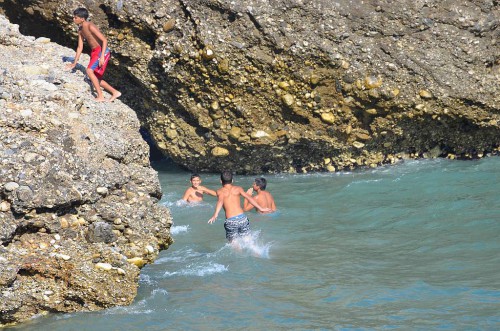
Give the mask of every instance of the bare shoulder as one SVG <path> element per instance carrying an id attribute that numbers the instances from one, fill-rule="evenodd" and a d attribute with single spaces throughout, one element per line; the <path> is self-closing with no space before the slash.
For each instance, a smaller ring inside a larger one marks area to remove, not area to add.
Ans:
<path id="1" fill-rule="evenodd" d="M 243 191 L 243 188 L 240 186 L 233 186 L 232 188 L 232 192 L 237 193 L 239 193 Z"/>

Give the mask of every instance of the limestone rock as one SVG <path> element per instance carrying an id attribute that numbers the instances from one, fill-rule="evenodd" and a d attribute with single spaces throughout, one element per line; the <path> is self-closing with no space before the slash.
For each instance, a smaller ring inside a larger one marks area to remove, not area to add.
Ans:
<path id="1" fill-rule="evenodd" d="M 152 263 L 160 250 L 168 247 L 172 242 L 169 231 L 172 221 L 168 210 L 158 204 L 161 192 L 157 174 L 149 165 L 149 148 L 139 133 L 140 123 L 134 111 L 118 100 L 111 103 L 96 103 L 81 70 L 65 71 L 61 55 L 74 55 L 74 49 L 64 48 L 43 37 L 36 38 L 20 35 L 19 29 L 0 15 L 0 279 L 0 325 L 24 321 L 47 311 L 56 312 L 91 311 L 131 303 L 137 292 L 138 268 L 127 263 L 125 256 L 133 256 L 130 241 L 149 250 L 142 263 Z M 140 196 L 140 203 L 132 204 L 125 197 L 131 194 Z M 114 229 L 113 220 L 121 219 L 122 230 Z M 115 273 L 118 277 L 103 277 L 103 269 Z M 88 62 L 88 56 L 82 54 L 82 63 Z M 72 297 L 62 304 L 59 299 Z"/>
<path id="2" fill-rule="evenodd" d="M 97 222 L 92 224 L 88 227 L 87 234 L 87 240 L 92 243 L 96 243 L 100 242 L 109 243 L 116 241 L 116 236 L 113 232 L 113 227 L 109 224 L 105 222 Z"/>
<path id="3" fill-rule="evenodd" d="M 228 156 L 230 154 L 228 149 L 221 147 L 216 147 L 212 149 L 211 154 L 216 157 L 221 157 Z"/>
<path id="4" fill-rule="evenodd" d="M 300 172 L 305 168 L 327 171 L 323 155 L 336 155 L 330 163 L 338 169 L 361 166 L 357 163 L 346 163 L 344 153 L 357 159 L 365 152 L 371 154 L 384 153 L 422 155 L 439 141 L 442 148 L 457 158 L 472 158 L 498 151 L 500 136 L 498 65 L 498 22 L 500 18 L 496 1 L 462 0 L 421 4 L 412 0 L 390 1 L 385 0 L 347 1 L 311 1 L 247 0 L 244 5 L 237 1 L 155 1 L 138 0 L 127 2 L 127 6 L 107 6 L 103 11 L 102 2 L 86 1 L 94 22 L 108 34 L 108 43 L 116 56 L 111 58 L 115 65 L 110 72 L 125 92 L 121 98 L 134 106 L 144 129 L 148 130 L 163 153 L 188 169 L 220 170 L 220 156 L 209 153 L 214 146 L 231 146 L 232 168 L 239 173 Z M 36 2 L 36 7 L 23 5 L 21 1 L 7 0 L 13 20 L 24 22 L 23 30 L 40 37 L 57 39 L 74 48 L 74 25 L 67 14 L 74 9 L 74 0 L 49 0 Z M 79 90 L 79 85 L 65 80 L 58 82 L 48 67 L 32 62 L 19 69 L 38 81 L 43 75 L 50 100 L 58 100 L 63 88 Z M 263 146 L 264 139 L 251 139 L 251 133 L 268 126 L 274 132 L 286 132 L 271 143 Z M 18 29 L 7 27 L 0 32 L 0 41 L 7 47 L 19 44 Z M 373 140 L 361 149 L 355 148 L 351 132 L 368 131 Z M 321 120 L 322 109 L 334 109 L 335 122 Z M 8 105 L 15 93 L 4 90 L 0 97 Z M 40 25 L 54 30 L 53 35 L 41 36 Z M 241 131 L 239 138 L 229 133 L 230 127 L 239 127 Z M 166 128 L 165 123 L 175 123 L 177 136 Z M 266 148 L 269 160 L 261 162 L 262 148 Z M 247 7 L 259 12 L 246 16 Z M 24 111 L 29 119 L 37 114 Z M 34 42 L 36 49 L 47 44 Z M 210 108 L 215 101 L 218 109 Z M 30 84 L 19 79 L 19 84 Z"/>
<path id="5" fill-rule="evenodd" d="M 334 124 L 335 120 L 335 116 L 331 113 L 329 112 L 327 113 L 322 113 L 321 116 L 322 121 L 329 124 Z"/>
<path id="6" fill-rule="evenodd" d="M 174 29 L 175 25 L 176 22 L 174 18 L 170 19 L 163 25 L 163 31 L 165 32 L 169 32 Z"/>

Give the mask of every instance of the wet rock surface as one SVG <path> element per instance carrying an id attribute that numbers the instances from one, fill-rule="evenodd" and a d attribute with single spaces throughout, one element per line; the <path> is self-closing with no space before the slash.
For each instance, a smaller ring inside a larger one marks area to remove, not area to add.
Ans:
<path id="1" fill-rule="evenodd" d="M 62 57 L 75 54 L 73 50 L 59 46 L 46 38 L 27 37 L 20 34 L 18 26 L 10 24 L 4 16 L 0 17 L 0 325 L 23 321 L 38 314 L 102 309 L 107 307 L 130 304 L 136 295 L 140 267 L 155 260 L 160 249 L 166 249 L 172 242 L 169 231 L 172 221 L 168 210 L 157 203 L 161 195 L 157 174 L 149 165 L 149 149 L 139 133 L 139 122 L 134 111 L 119 101 L 111 103 L 98 103 L 93 100 L 90 88 L 81 69 L 67 72 Z M 87 55 L 81 61 L 88 61 Z"/>
<path id="2" fill-rule="evenodd" d="M 240 173 L 256 173 L 282 171 L 327 171 L 395 162 L 398 158 L 437 157 L 476 158 L 498 150 L 499 142 L 499 55 L 500 19 L 499 2 L 490 0 L 452 1 L 333 0 L 305 1 L 300 0 L 244 1 L 215 0 L 119 1 L 85 1 L 93 19 L 109 37 L 126 102 L 135 110 L 160 150 L 187 168 L 198 171 L 231 168 Z M 50 1 L 26 3 L 14 0 L 4 0 L 2 7 L 11 20 L 23 21 L 26 30 L 42 29 L 64 43 L 74 39 L 75 33 L 71 15 L 75 1 Z"/>

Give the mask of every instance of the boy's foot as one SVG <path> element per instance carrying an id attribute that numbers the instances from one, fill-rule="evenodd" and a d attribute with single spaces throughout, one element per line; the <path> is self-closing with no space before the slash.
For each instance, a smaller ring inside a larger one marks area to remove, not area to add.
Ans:
<path id="1" fill-rule="evenodd" d="M 96 102 L 104 102 L 107 100 L 103 97 L 98 97 L 94 99 Z"/>
<path id="2" fill-rule="evenodd" d="M 109 102 L 113 102 L 114 100 L 118 98 L 122 95 L 121 92 L 117 91 L 116 92 L 112 94 L 111 99 L 110 97 Z"/>

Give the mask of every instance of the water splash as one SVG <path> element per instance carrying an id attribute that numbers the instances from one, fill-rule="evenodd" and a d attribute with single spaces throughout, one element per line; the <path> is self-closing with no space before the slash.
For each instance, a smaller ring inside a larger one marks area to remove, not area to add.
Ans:
<path id="1" fill-rule="evenodd" d="M 234 239 L 232 242 L 227 244 L 228 245 L 235 250 L 250 254 L 250 255 L 261 258 L 265 258 L 270 259 L 269 253 L 272 243 L 262 243 L 259 239 L 260 235 L 260 231 L 251 231 L 249 235 L 242 237 Z"/>
<path id="2" fill-rule="evenodd" d="M 170 234 L 172 235 L 176 235 L 180 233 L 188 232 L 189 228 L 189 225 L 184 225 L 180 226 L 172 226 L 170 229 Z"/>
<path id="3" fill-rule="evenodd" d="M 168 291 L 162 288 L 157 288 L 153 290 L 151 294 L 150 298 L 153 298 L 157 296 L 155 295 L 161 295 L 159 294 L 167 296 L 168 295 Z"/>
<path id="4" fill-rule="evenodd" d="M 154 263 L 157 264 L 167 264 L 172 262 L 176 263 L 180 263 L 191 259 L 198 258 L 204 256 L 204 254 L 196 251 L 190 248 L 185 248 L 175 251 L 174 251 L 166 256 L 157 259 Z"/>
<path id="5" fill-rule="evenodd" d="M 148 308 L 147 300 L 139 300 L 139 301 L 129 306 L 119 306 L 113 307 L 102 312 L 100 313 L 103 315 L 137 315 L 150 314 L 154 312 L 154 310 L 152 309 L 146 309 L 147 306 Z"/>
<path id="6" fill-rule="evenodd" d="M 162 201 L 161 204 L 162 205 L 170 208 L 175 207 L 183 208 L 187 208 L 206 207 L 211 207 L 212 205 L 208 203 L 203 201 L 197 202 L 188 202 L 182 199 L 176 200 L 177 201 L 172 201 L 168 200 L 168 199 L 169 198 L 164 196 L 164 199 L 167 199 L 166 201 Z"/>
<path id="7" fill-rule="evenodd" d="M 151 279 L 150 275 L 148 275 L 144 273 L 140 273 L 139 278 L 139 283 L 143 284 L 154 285 L 156 282 Z"/>
<path id="8" fill-rule="evenodd" d="M 175 201 L 175 206 L 180 207 L 186 207 L 190 205 L 188 202 L 182 199 Z"/>

